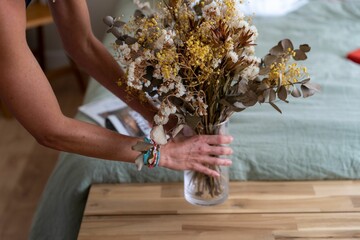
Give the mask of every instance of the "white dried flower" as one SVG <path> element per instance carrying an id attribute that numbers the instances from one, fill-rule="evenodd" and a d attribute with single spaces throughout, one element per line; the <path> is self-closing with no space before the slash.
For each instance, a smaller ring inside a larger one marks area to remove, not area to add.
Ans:
<path id="1" fill-rule="evenodd" d="M 242 71 L 240 75 L 243 79 L 252 80 L 259 74 L 259 67 L 256 65 L 250 65 L 250 66 L 246 68 Z"/>
<path id="2" fill-rule="evenodd" d="M 251 32 L 253 33 L 250 39 L 252 42 L 256 42 L 254 41 L 256 40 L 258 36 L 258 31 L 257 29 L 253 24 L 250 28 L 250 32 Z"/>
<path id="3" fill-rule="evenodd" d="M 189 0 L 190 4 L 190 7 L 194 7 L 196 5 L 200 3 L 200 0 Z"/>
<path id="4" fill-rule="evenodd" d="M 138 8 L 140 9 L 147 8 L 151 8 L 150 4 L 149 2 L 145 2 L 143 3 L 139 0 L 133 0 L 134 4 L 137 5 Z"/>
<path id="5" fill-rule="evenodd" d="M 158 89 L 159 94 L 160 93 L 168 93 L 169 92 L 169 88 L 167 86 L 163 85 Z"/>
<path id="6" fill-rule="evenodd" d="M 154 58 L 154 56 L 152 52 L 150 50 L 146 49 L 143 53 L 144 57 L 146 60 L 150 60 Z"/>
<path id="7" fill-rule="evenodd" d="M 143 60 L 141 56 L 139 58 L 138 56 L 135 60 L 135 62 L 138 66 L 142 61 Z"/>
<path id="8" fill-rule="evenodd" d="M 212 66 L 214 69 L 218 67 L 221 63 L 221 59 L 214 58 L 212 61 Z"/>
<path id="9" fill-rule="evenodd" d="M 162 110 L 160 110 L 162 115 L 167 117 L 171 114 L 175 113 L 176 111 L 176 107 L 175 107 L 171 105 L 165 105 L 165 106 L 160 109 Z"/>
<path id="10" fill-rule="evenodd" d="M 191 93 L 187 93 L 189 94 L 185 96 L 185 100 L 188 102 L 193 102 L 194 101 L 194 97 L 192 93 L 190 92 Z"/>
<path id="11" fill-rule="evenodd" d="M 221 12 L 220 13 L 220 8 L 217 2 L 215 1 L 213 1 L 209 4 L 205 5 L 202 9 L 203 16 L 206 20 L 210 20 L 214 16 L 220 16 Z"/>
<path id="12" fill-rule="evenodd" d="M 156 125 L 164 125 L 168 122 L 169 118 L 164 116 L 155 115 L 154 117 L 154 121 Z"/>
<path id="13" fill-rule="evenodd" d="M 253 46 L 249 46 L 244 48 L 244 53 L 242 54 L 247 55 L 254 55 L 255 53 L 255 47 Z"/>
<path id="14" fill-rule="evenodd" d="M 152 83 L 148 80 L 144 80 L 144 85 L 145 87 L 149 87 L 151 84 Z"/>
<path id="15" fill-rule="evenodd" d="M 244 28 L 244 31 L 247 31 L 249 28 L 249 23 L 247 21 L 241 20 L 243 21 L 235 21 L 231 22 L 231 25 L 230 26 L 236 29 L 239 29 Z"/>
<path id="16" fill-rule="evenodd" d="M 180 97 L 186 94 L 186 89 L 182 82 L 177 82 L 176 87 L 176 91 L 177 89 L 176 93 L 176 97 Z"/>
<path id="17" fill-rule="evenodd" d="M 154 45 L 156 49 L 163 49 L 164 45 L 168 45 L 173 46 L 174 44 L 173 37 L 175 36 L 175 32 L 171 30 L 167 30 L 163 29 L 162 31 L 162 35 L 157 39 Z"/>
<path id="18" fill-rule="evenodd" d="M 131 83 L 135 81 L 135 62 L 133 62 L 129 65 L 128 72 L 128 83 Z"/>
<path id="19" fill-rule="evenodd" d="M 132 50 L 134 50 L 136 53 L 139 49 L 139 45 L 137 41 L 136 43 L 135 43 L 131 46 Z"/>
<path id="20" fill-rule="evenodd" d="M 142 85 L 140 81 L 136 77 L 135 73 L 136 67 L 136 61 L 130 63 L 127 74 L 127 85 L 136 89 L 140 90 L 142 89 Z"/>
<path id="21" fill-rule="evenodd" d="M 169 89 L 172 90 L 175 88 L 175 83 L 173 82 L 171 82 L 168 86 Z"/>
<path id="22" fill-rule="evenodd" d="M 156 64 L 155 67 L 153 74 L 153 77 L 157 79 L 162 79 L 161 68 L 162 67 L 158 64 Z"/>
<path id="23" fill-rule="evenodd" d="M 124 43 L 125 44 L 123 44 L 119 46 L 119 50 L 121 51 L 121 54 L 125 56 L 130 55 L 131 51 L 131 50 L 128 45 Z"/>
<path id="24" fill-rule="evenodd" d="M 244 19 L 245 15 L 242 9 L 243 9 L 242 3 L 243 5 L 242 1 L 239 1 L 238 0 L 234 1 L 235 4 L 234 9 L 235 7 L 235 12 L 234 12 L 235 14 L 233 18 L 236 22 L 237 21 Z"/>
<path id="25" fill-rule="evenodd" d="M 236 52 L 232 51 L 230 51 L 230 53 L 229 51 L 227 55 L 230 59 L 231 57 L 232 62 L 235 63 L 238 61 L 238 56 Z"/>

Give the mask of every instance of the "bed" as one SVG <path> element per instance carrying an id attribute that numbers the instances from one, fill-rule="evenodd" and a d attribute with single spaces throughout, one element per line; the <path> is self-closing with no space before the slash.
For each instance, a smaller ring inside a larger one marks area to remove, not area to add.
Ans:
<path id="1" fill-rule="evenodd" d="M 283 114 L 280 114 L 268 105 L 256 106 L 233 116 L 230 121 L 230 131 L 235 138 L 232 146 L 234 150 L 233 163 L 230 172 L 231 180 L 247 181 L 268 180 L 317 180 L 360 179 L 360 65 L 345 59 L 347 53 L 360 47 L 360 1 L 354 0 L 314 0 L 298 10 L 282 17 L 266 18 L 254 18 L 259 32 L 257 55 L 262 56 L 282 38 L 291 38 L 296 46 L 305 42 L 313 47 L 306 64 L 313 80 L 322 86 L 322 92 L 308 99 L 291 99 L 289 104 L 280 104 Z M 63 152 L 44 192 L 33 222 L 31 239 L 76 239 L 89 189 L 92 183 L 169 182 L 182 181 L 183 173 L 160 168 L 138 172 L 133 164 L 122 163 L 90 158 Z M 95 101 L 114 96 L 92 79 L 88 87 L 84 103 Z M 120 4 L 114 15 L 119 16 L 123 13 L 128 14 L 132 12 L 131 0 Z M 92 123 L 92 120 L 79 112 L 75 118 Z M 113 37 L 109 34 L 103 41 L 109 47 Z"/>

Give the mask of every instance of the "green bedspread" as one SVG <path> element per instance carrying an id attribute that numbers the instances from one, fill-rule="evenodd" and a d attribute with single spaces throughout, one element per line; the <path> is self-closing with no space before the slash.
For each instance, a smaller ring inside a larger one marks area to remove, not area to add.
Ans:
<path id="1" fill-rule="evenodd" d="M 230 122 L 230 131 L 236 138 L 232 146 L 235 151 L 231 171 L 231 180 L 299 180 L 322 179 L 360 179 L 360 65 L 347 60 L 345 56 L 350 51 L 360 47 L 360 1 L 354 0 L 333 1 L 321 0 L 314 0 L 297 11 L 286 16 L 275 18 L 256 18 L 255 23 L 259 32 L 257 55 L 262 56 L 282 38 L 291 38 L 295 46 L 306 42 L 313 47 L 305 64 L 308 68 L 314 82 L 321 84 L 322 92 L 310 98 L 304 99 L 290 99 L 290 104 L 278 103 L 284 114 L 280 114 L 268 105 L 256 106 L 233 116 Z M 62 153 L 59 162 L 48 183 L 33 223 L 31 239 L 76 239 L 88 191 L 92 183 L 115 182 L 121 183 L 132 182 L 182 181 L 182 173 L 160 168 L 138 172 L 133 164 L 99 160 L 68 153 Z M 95 101 L 112 95 L 92 80 L 86 95 L 85 102 Z M 103 42 L 107 45 L 114 39 L 109 34 Z M 92 122 L 80 113 L 76 117 L 82 120 Z"/>

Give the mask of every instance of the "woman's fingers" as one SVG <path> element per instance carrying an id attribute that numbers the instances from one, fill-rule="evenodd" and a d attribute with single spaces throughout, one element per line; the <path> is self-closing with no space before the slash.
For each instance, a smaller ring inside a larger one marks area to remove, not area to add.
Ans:
<path id="1" fill-rule="evenodd" d="M 203 142 L 214 145 L 226 144 L 230 144 L 233 140 L 233 137 L 229 135 L 198 135 L 200 136 L 195 136 L 199 138 L 199 140 L 197 141 Z"/>
<path id="2" fill-rule="evenodd" d="M 212 156 L 204 155 L 203 156 L 199 156 L 196 158 L 191 159 L 189 163 L 190 163 L 190 166 L 195 166 L 196 164 L 200 164 L 205 166 L 208 165 L 214 165 L 225 166 L 229 166 L 233 163 L 232 162 L 230 159 L 221 158 Z M 193 163 L 195 164 L 192 164 Z"/>
<path id="3" fill-rule="evenodd" d="M 216 177 L 218 176 L 218 172 L 208 167 L 210 166 L 228 166 L 232 164 L 232 161 L 228 159 L 219 157 L 223 155 L 231 155 L 234 151 L 228 146 L 224 146 L 221 144 L 227 144 L 231 143 L 233 139 L 231 136 L 219 135 L 200 135 L 196 136 L 182 138 L 178 138 L 178 141 L 170 141 L 168 144 L 161 148 L 162 153 L 161 155 L 160 166 L 164 166 L 171 169 L 182 170 L 188 169 L 204 173 L 204 174 Z"/>
<path id="4" fill-rule="evenodd" d="M 192 139 L 193 140 L 189 142 L 190 146 L 190 149 L 194 152 L 201 155 L 230 155 L 234 152 L 233 151 L 230 147 L 226 146 L 222 146 L 221 144 L 227 144 L 231 142 L 233 137 L 229 136 L 222 136 L 218 135 L 214 136 L 208 135 L 206 136 L 197 136 Z"/>
<path id="5" fill-rule="evenodd" d="M 193 170 L 204 173 L 204 174 L 216 177 L 219 177 L 219 173 L 216 171 L 208 167 L 209 165 L 226 166 L 230 166 L 232 163 L 232 161 L 228 159 L 225 159 L 213 157 L 203 157 L 202 159 L 195 164 L 192 164 L 192 170 Z"/>
<path id="6" fill-rule="evenodd" d="M 221 175 L 216 171 L 211 169 L 200 164 L 196 164 L 192 170 L 196 170 L 195 171 L 203 173 L 207 175 L 215 177 L 219 177 Z"/>
<path id="7" fill-rule="evenodd" d="M 229 155 L 233 154 L 233 152 L 232 148 L 223 146 L 214 146 L 206 145 L 199 148 L 199 154 L 214 155 Z"/>

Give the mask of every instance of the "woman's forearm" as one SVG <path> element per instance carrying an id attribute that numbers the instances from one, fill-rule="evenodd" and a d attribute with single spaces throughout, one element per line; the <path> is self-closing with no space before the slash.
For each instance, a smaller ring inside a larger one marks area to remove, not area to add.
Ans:
<path id="1" fill-rule="evenodd" d="M 153 118 L 157 110 L 148 100 L 144 101 L 145 100 L 139 101 L 139 95 L 135 92 L 132 93 L 127 91 L 126 77 L 123 71 L 105 47 L 95 37 L 91 35 L 87 41 L 87 44 L 82 44 L 81 47 L 75 48 L 73 45 L 68 51 L 76 63 L 90 75 L 127 104 L 134 110 L 143 115 L 150 123 L 153 122 Z M 122 83 L 119 87 L 118 82 Z"/>
<path id="2" fill-rule="evenodd" d="M 43 134 L 37 139 L 39 143 L 45 146 L 62 151 L 70 152 L 92 157 L 110 160 L 129 162 L 134 162 L 135 158 L 139 155 L 139 152 L 134 151 L 130 148 L 138 141 L 142 141 L 140 139 L 119 134 L 113 131 L 91 124 L 83 122 L 63 116 L 58 122 L 57 126 L 48 131 Z"/>

